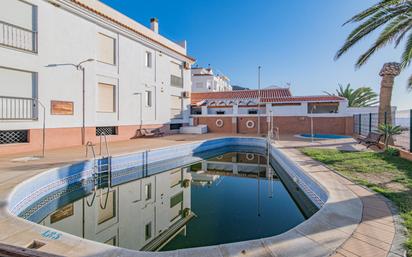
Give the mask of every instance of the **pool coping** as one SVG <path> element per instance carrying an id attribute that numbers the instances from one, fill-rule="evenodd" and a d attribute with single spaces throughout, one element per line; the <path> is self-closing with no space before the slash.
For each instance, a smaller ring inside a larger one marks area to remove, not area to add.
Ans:
<path id="1" fill-rule="evenodd" d="M 311 165 L 308 167 L 299 163 L 305 161 L 304 158 L 279 147 L 278 150 L 301 167 L 304 172 L 320 184 L 328 193 L 328 199 L 322 209 L 306 221 L 286 232 L 277 236 L 261 239 L 214 246 L 180 250 L 164 253 L 142 252 L 134 251 L 110 246 L 84 239 L 62 232 L 62 237 L 58 240 L 42 237 L 41 234 L 51 229 L 41 226 L 11 215 L 4 206 L 0 207 L 0 241 L 19 246 L 26 246 L 28 242 L 34 240 L 43 241 L 47 244 L 40 250 L 50 253 L 73 256 L 185 256 L 231 256 L 235 255 L 256 256 L 328 256 L 335 253 L 339 247 L 345 243 L 353 234 L 361 221 L 363 209 L 362 200 L 336 176 L 331 170 L 320 165 L 316 166 Z M 204 142 L 209 140 L 197 141 Z M 279 146 L 271 144 L 275 147 Z"/>

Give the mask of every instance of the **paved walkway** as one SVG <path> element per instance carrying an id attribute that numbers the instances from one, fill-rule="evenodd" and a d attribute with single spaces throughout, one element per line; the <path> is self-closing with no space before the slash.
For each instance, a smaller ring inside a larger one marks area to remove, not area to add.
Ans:
<path id="1" fill-rule="evenodd" d="M 315 147 L 327 147 L 345 150 L 362 150 L 361 146 L 354 144 L 353 139 L 316 141 L 312 142 L 292 137 L 284 137 L 277 145 L 292 159 L 298 163 L 304 170 L 321 182 L 332 184 L 339 182 L 339 186 L 347 187 L 360 199 L 363 206 L 361 223 L 340 227 L 330 227 L 329 224 L 337 221 L 323 220 L 324 223 L 328 223 L 328 229 L 319 233 L 310 233 L 297 229 L 297 235 L 301 235 L 301 239 L 294 238 L 290 243 L 288 239 L 282 244 L 270 245 L 269 240 L 262 240 L 266 250 L 246 251 L 235 246 L 231 247 L 225 245 L 219 247 L 220 256 L 261 256 L 260 252 L 265 252 L 264 256 L 306 256 L 304 252 L 297 250 L 292 254 L 291 248 L 295 248 L 294 240 L 303 241 L 307 244 L 312 243 L 321 244 L 317 256 L 325 256 L 326 249 L 338 249 L 333 251 L 335 257 L 368 256 L 378 257 L 383 256 L 402 256 L 402 249 L 398 247 L 404 238 L 397 233 L 398 225 L 386 200 L 378 195 L 336 174 L 321 164 L 300 153 L 296 148 L 308 146 Z M 25 246 L 35 235 L 32 231 L 36 227 L 31 227 L 19 230 L 18 226 L 23 222 L 9 217 L 2 220 L 2 204 L 7 196 L 15 186 L 28 178 L 46 170 L 85 159 L 85 151 L 83 147 L 70 148 L 48 151 L 46 158 L 24 162 L 15 160 L 24 157 L 36 155 L 36 153 L 29 153 L 21 155 L 0 156 L 0 226 L 7 230 L 0 230 L 0 242 L 7 237 L 7 242 L 19 246 Z M 110 143 L 110 150 L 113 155 L 122 154 L 135 151 L 170 146 L 195 141 L 225 136 L 221 134 L 208 134 L 204 135 L 177 135 L 160 138 L 144 139 L 122 142 Z M 56 244 L 53 248 L 48 248 L 48 252 L 62 253 L 78 255 L 96 254 L 87 242 L 77 240 L 73 237 L 69 244 L 61 245 Z M 132 256 L 130 251 L 103 247 L 99 250 L 106 249 L 103 256 L 115 256 L 123 253 Z M 333 233 L 338 233 L 346 240 L 329 242 L 327 237 Z M 7 231 L 10 223 L 15 230 Z M 335 185 L 335 190 L 340 191 L 339 187 Z M 338 204 L 340 199 L 335 199 Z M 103 255 L 100 251 L 98 256 Z M 71 248 L 66 248 L 71 244 Z"/>
<path id="2" fill-rule="evenodd" d="M 388 200 L 378 194 L 358 185 L 347 179 L 341 176 L 336 174 L 336 179 L 345 185 L 361 199 L 363 207 L 362 218 L 361 222 L 348 240 L 338 248 L 333 257 L 352 257 L 356 256 L 365 257 L 384 257 L 388 256 L 395 257 L 402 257 L 406 255 L 402 245 L 406 240 L 399 220 L 394 221 L 394 214 L 396 218 L 396 211 Z M 320 163 L 305 156 L 295 148 L 306 147 L 332 148 L 349 151 L 360 151 L 365 150 L 364 146 L 354 143 L 352 139 L 347 140 L 333 140 L 312 142 L 308 141 L 285 141 L 278 143 L 295 154 L 288 154 L 306 170 L 311 166 L 312 173 L 318 171 L 312 167 L 322 167 L 328 168 Z M 306 161 L 303 164 L 302 159 Z"/>

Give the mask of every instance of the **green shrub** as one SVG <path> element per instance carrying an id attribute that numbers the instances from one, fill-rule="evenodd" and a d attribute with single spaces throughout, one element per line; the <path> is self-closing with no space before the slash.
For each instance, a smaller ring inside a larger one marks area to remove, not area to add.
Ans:
<path id="1" fill-rule="evenodd" d="M 389 148 L 385 149 L 385 154 L 392 156 L 399 156 L 400 154 L 400 153 L 399 149 L 391 147 L 387 147 Z"/>

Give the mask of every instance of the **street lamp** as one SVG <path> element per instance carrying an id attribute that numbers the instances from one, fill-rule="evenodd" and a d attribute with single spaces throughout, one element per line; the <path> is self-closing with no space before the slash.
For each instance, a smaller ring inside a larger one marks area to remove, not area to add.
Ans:
<path id="1" fill-rule="evenodd" d="M 260 134 L 260 109 L 261 93 L 260 89 L 261 77 L 261 66 L 258 66 L 258 106 L 257 104 L 258 108 L 257 129 L 257 136 L 261 135 Z"/>
<path id="2" fill-rule="evenodd" d="M 94 59 L 90 58 L 76 64 L 70 63 L 54 64 L 50 64 L 45 67 L 52 67 L 67 66 L 71 66 L 82 72 L 82 128 L 81 132 L 82 136 L 82 145 L 85 145 L 85 68 L 82 64 L 95 61 Z"/>

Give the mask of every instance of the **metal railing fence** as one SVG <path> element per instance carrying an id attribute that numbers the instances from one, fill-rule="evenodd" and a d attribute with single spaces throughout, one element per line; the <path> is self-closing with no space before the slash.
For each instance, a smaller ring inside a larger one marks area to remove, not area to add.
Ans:
<path id="1" fill-rule="evenodd" d="M 36 99 L 31 98 L 17 97 L 4 96 L 0 96 L 0 120 L 36 120 L 38 117 L 38 112 L 37 103 Z"/>
<path id="2" fill-rule="evenodd" d="M 411 132 L 412 124 L 412 108 L 411 110 L 407 110 L 392 112 L 390 116 L 385 113 L 385 119 L 384 123 L 388 123 L 387 117 L 391 117 L 393 125 L 400 126 L 402 129 L 402 134 L 394 136 L 394 145 L 401 148 L 406 150 L 412 152 L 412 136 Z M 379 113 L 367 113 L 365 114 L 358 114 L 354 115 L 353 120 L 354 120 L 353 125 L 354 125 L 353 129 L 354 133 L 359 135 L 366 136 L 371 132 L 378 132 L 379 121 L 378 116 L 379 118 Z"/>
<path id="3" fill-rule="evenodd" d="M 0 45 L 1 45 L 21 50 L 30 52 L 37 53 L 37 32 L 15 25 L 5 22 L 0 20 Z"/>

